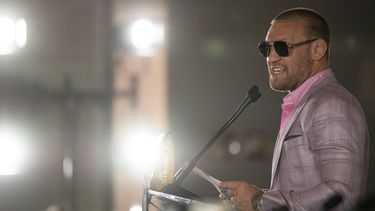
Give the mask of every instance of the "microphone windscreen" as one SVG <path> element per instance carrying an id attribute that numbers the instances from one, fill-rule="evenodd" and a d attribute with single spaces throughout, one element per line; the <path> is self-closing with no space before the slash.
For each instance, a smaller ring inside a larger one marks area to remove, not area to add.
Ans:
<path id="1" fill-rule="evenodd" d="M 247 98 L 248 97 L 254 94 L 254 92 L 256 92 L 260 89 L 255 85 L 254 85 L 248 90 L 247 94 Z"/>

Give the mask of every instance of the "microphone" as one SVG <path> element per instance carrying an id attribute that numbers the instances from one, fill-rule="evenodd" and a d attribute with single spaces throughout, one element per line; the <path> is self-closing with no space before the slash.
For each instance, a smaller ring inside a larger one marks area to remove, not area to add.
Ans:
<path id="1" fill-rule="evenodd" d="M 289 211 L 288 207 L 284 206 L 280 206 L 282 207 L 278 207 L 274 209 L 271 210 L 273 211 Z"/>
<path id="2" fill-rule="evenodd" d="M 179 195 L 185 197 L 196 197 L 196 195 L 180 187 L 179 187 L 182 182 L 195 166 L 198 161 L 202 156 L 218 139 L 224 132 L 238 117 L 250 103 L 255 102 L 259 99 L 261 95 L 258 87 L 254 84 L 248 91 L 245 97 L 230 118 L 228 118 L 224 125 L 219 129 L 216 133 L 202 149 L 201 151 L 188 162 L 185 163 L 176 173 L 173 178 L 173 182 L 170 184 L 164 187 L 162 191 L 172 194 Z"/>
<path id="3" fill-rule="evenodd" d="M 328 200 L 323 203 L 323 211 L 328 211 L 334 208 L 340 203 L 344 200 L 340 194 L 333 194 Z M 274 211 L 287 211 L 289 210 L 288 207 L 284 206 L 282 206 L 271 210 Z"/>
<path id="4" fill-rule="evenodd" d="M 341 195 L 337 193 L 335 194 L 328 199 L 323 205 L 323 210 L 327 210 L 327 211 L 332 209 L 337 206 L 337 205 L 343 201 L 343 199 Z"/>

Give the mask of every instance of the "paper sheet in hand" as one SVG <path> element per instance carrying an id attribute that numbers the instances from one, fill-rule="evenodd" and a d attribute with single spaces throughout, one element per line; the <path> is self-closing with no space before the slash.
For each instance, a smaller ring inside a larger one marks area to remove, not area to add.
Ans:
<path id="1" fill-rule="evenodd" d="M 219 186 L 221 182 L 221 181 L 209 175 L 208 174 L 197 167 L 194 167 L 193 172 L 202 178 L 214 185 L 214 187 L 219 191 L 217 192 L 221 193 L 224 198 L 229 198 L 230 192 L 230 190 L 226 189 L 220 189 Z"/>

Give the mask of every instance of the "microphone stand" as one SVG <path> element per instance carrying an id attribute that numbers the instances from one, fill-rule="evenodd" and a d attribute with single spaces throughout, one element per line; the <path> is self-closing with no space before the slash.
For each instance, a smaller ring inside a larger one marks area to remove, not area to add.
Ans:
<path id="1" fill-rule="evenodd" d="M 238 117 L 250 103 L 255 102 L 259 99 L 261 95 L 258 87 L 255 85 L 249 89 L 245 98 L 237 108 L 230 118 L 224 124 L 209 141 L 196 156 L 193 157 L 190 161 L 185 163 L 176 173 L 173 178 L 173 182 L 162 189 L 162 191 L 168 193 L 178 195 L 185 197 L 189 197 L 198 198 L 195 194 L 180 187 L 180 186 L 183 181 L 196 165 L 198 161 L 202 156 L 218 139 L 224 132 Z"/>

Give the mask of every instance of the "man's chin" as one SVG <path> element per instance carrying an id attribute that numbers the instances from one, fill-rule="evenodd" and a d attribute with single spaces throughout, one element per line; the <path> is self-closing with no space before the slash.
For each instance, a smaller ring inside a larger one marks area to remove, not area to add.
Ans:
<path id="1" fill-rule="evenodd" d="M 274 84 L 270 82 L 270 84 L 269 84 L 271 89 L 275 91 L 282 92 L 287 92 L 289 91 L 286 87 L 275 84 Z"/>

